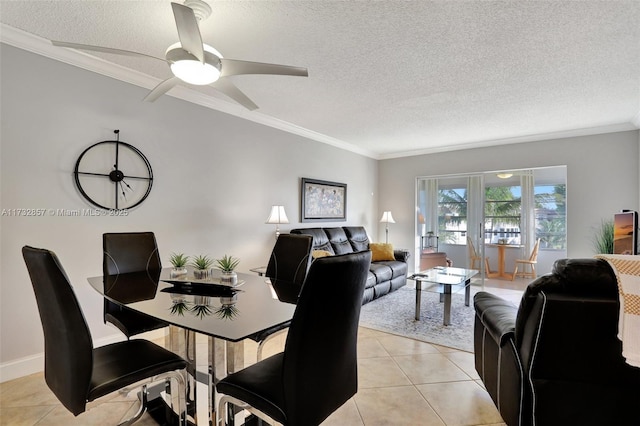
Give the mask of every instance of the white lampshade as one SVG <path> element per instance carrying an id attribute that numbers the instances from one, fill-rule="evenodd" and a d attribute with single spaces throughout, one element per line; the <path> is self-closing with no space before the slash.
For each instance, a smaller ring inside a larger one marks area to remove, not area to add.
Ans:
<path id="1" fill-rule="evenodd" d="M 266 223 L 271 224 L 288 224 L 289 222 L 283 206 L 273 205 L 271 211 Z"/>
<path id="2" fill-rule="evenodd" d="M 395 221 L 393 218 L 391 211 L 384 211 L 382 217 L 380 220 L 381 223 L 395 223 Z"/>

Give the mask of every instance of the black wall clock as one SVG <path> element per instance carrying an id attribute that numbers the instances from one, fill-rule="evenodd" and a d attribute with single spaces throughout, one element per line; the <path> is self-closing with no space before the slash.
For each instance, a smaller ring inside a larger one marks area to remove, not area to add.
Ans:
<path id="1" fill-rule="evenodd" d="M 129 209 L 139 205 L 147 198 L 151 190 L 153 182 L 153 174 L 151 166 L 148 160 L 142 152 L 134 146 L 119 140 L 119 130 L 115 130 L 116 140 L 102 141 L 90 146 L 81 153 L 77 160 L 74 171 L 74 178 L 77 188 L 84 198 L 92 204 L 100 208 L 111 210 Z"/>

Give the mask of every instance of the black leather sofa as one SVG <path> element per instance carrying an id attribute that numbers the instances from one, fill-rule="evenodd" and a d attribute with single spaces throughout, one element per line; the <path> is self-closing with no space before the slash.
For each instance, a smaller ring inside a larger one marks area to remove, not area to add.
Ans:
<path id="1" fill-rule="evenodd" d="M 293 229 L 289 233 L 311 235 L 313 239 L 313 250 L 320 250 L 327 251 L 332 254 L 343 254 L 361 251 L 369 249 L 369 240 L 365 228 L 360 226 L 344 226 L 346 227 L 322 228 L 305 228 Z M 407 263 L 410 253 L 406 250 L 394 250 L 395 260 L 376 261 L 371 263 L 363 296 L 363 305 L 405 285 L 407 276 L 408 267 Z"/>
<path id="2" fill-rule="evenodd" d="M 627 365 L 621 354 L 621 343 L 617 336 L 619 306 L 616 277 L 607 262 L 599 259 L 562 259 L 555 262 L 552 273 L 538 278 L 527 287 L 519 308 L 497 296 L 484 292 L 477 293 L 474 300 L 476 314 L 474 334 L 475 368 L 508 426 L 598 425 L 640 425 L 640 368 Z"/>

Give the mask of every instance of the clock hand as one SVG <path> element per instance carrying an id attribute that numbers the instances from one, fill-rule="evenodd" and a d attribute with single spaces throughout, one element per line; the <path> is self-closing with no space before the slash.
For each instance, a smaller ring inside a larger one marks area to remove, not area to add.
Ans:
<path id="1" fill-rule="evenodd" d="M 107 177 L 110 175 L 108 174 L 95 173 L 87 172 L 77 172 L 77 174 L 85 175 L 100 176 Z"/>
<path id="2" fill-rule="evenodd" d="M 126 202 L 127 197 L 122 184 L 122 181 L 119 182 L 119 183 L 121 190 L 122 195 Z"/>
<path id="3" fill-rule="evenodd" d="M 116 170 L 118 170 L 119 150 L 119 130 L 117 129 L 113 131 L 116 135 L 115 148 L 115 164 L 114 166 Z"/>
<path id="4" fill-rule="evenodd" d="M 133 191 L 133 189 L 124 179 L 120 182 L 123 184 L 131 191 Z"/>

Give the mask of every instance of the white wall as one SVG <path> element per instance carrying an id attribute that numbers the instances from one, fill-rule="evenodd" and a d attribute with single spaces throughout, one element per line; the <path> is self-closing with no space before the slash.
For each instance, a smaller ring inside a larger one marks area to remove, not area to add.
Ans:
<path id="1" fill-rule="evenodd" d="M 563 165 L 567 165 L 567 209 L 568 239 L 567 256 L 571 258 L 594 256 L 591 235 L 602 219 L 613 219 L 613 214 L 623 209 L 640 210 L 639 131 L 623 132 L 517 144 L 384 160 L 380 161 L 378 178 L 380 209 L 392 210 L 396 222 L 393 226 L 393 241 L 395 245 L 410 248 L 414 247 L 415 223 L 415 189 L 417 176 L 427 176 Z"/>
<path id="2" fill-rule="evenodd" d="M 282 227 L 282 231 L 303 226 L 364 225 L 372 233 L 377 232 L 377 161 L 271 128 L 166 96 L 151 104 L 142 102 L 146 90 L 2 44 L 0 51 L 1 69 L 1 208 L 81 209 L 90 207 L 75 190 L 71 175 L 78 155 L 92 143 L 113 139 L 113 129 L 120 129 L 121 140 L 137 146 L 150 160 L 154 173 L 153 189 L 148 199 L 126 217 L 16 217 L 6 213 L 0 219 L 1 246 L 0 250 L 0 371 L 3 381 L 42 368 L 42 333 L 34 297 L 20 250 L 25 244 L 53 249 L 60 258 L 73 284 L 95 339 L 107 339 L 121 333 L 102 323 L 102 300 L 86 283 L 86 277 L 101 275 L 101 236 L 103 232 L 155 231 L 164 265 L 172 251 L 219 256 L 230 254 L 241 259 L 240 272 L 265 264 L 274 241 L 275 226 L 264 224 L 272 204 L 284 204 L 291 223 Z M 348 183 L 347 222 L 312 224 L 299 222 L 299 179 L 305 177 Z"/>

